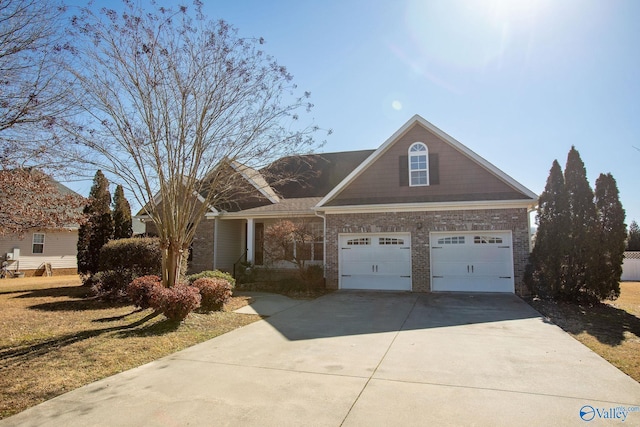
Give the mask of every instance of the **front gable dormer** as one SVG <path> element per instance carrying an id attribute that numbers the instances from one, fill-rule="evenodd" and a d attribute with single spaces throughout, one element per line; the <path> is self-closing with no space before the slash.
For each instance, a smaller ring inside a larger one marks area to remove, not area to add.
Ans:
<path id="1" fill-rule="evenodd" d="M 497 201 L 532 201 L 538 198 L 535 194 L 465 146 L 440 130 L 419 116 L 415 116 L 397 132 L 327 195 L 317 207 L 344 206 L 417 204 L 430 203 Z"/>

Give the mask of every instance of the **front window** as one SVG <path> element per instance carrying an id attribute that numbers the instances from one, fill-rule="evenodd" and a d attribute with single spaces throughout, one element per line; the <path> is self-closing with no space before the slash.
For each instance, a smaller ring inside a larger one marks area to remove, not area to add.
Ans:
<path id="1" fill-rule="evenodd" d="M 410 186 L 424 186 L 429 185 L 428 178 L 428 150 L 426 145 L 420 142 L 416 142 L 410 146 L 408 158 L 409 160 L 409 178 Z"/>
<path id="2" fill-rule="evenodd" d="M 34 233 L 33 237 L 32 248 L 32 253 L 35 254 L 43 254 L 44 252 L 45 234 L 43 233 Z"/>
<path id="3" fill-rule="evenodd" d="M 310 223 L 306 228 L 303 236 L 301 236 L 293 242 L 293 251 L 297 259 L 308 261 L 322 261 L 324 258 L 324 246 L 323 223 Z"/>

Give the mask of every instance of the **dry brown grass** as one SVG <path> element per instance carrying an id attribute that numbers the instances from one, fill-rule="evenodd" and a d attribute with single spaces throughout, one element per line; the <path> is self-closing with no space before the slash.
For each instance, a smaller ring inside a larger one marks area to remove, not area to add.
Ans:
<path id="1" fill-rule="evenodd" d="M 77 276 L 13 279 L 0 280 L 0 420 L 56 396 L 94 381 L 143 364 L 258 320 L 260 316 L 237 314 L 230 311 L 247 304 L 248 297 L 234 297 L 224 311 L 207 314 L 191 313 L 183 323 L 170 322 L 162 315 L 154 315 L 151 310 L 140 311 L 129 305 L 113 305 L 85 298 L 88 289 L 81 287 Z"/>
<path id="2" fill-rule="evenodd" d="M 581 342 L 640 383 L 640 282 L 621 282 L 621 296 L 616 300 L 590 306 L 537 300 L 531 302 L 533 307 Z"/>

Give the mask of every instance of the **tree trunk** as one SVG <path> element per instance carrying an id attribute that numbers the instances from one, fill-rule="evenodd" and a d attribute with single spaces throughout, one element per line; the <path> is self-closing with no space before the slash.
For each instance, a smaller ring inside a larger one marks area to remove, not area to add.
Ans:
<path id="1" fill-rule="evenodd" d="M 162 264 L 162 282 L 165 287 L 172 287 L 179 283 L 183 252 L 181 247 L 183 246 L 172 240 L 163 250 Z"/>

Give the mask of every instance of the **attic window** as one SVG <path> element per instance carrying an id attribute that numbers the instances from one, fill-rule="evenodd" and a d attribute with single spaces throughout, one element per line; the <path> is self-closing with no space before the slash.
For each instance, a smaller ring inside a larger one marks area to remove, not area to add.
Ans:
<path id="1" fill-rule="evenodd" d="M 411 186 L 425 186 L 429 185 L 428 162 L 429 155 L 427 147 L 424 143 L 416 142 L 411 145 L 408 152 L 409 182 Z"/>

